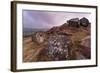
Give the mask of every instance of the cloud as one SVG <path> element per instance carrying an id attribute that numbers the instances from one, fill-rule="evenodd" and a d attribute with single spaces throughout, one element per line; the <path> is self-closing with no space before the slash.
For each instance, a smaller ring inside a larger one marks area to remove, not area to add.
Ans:
<path id="1" fill-rule="evenodd" d="M 22 18 L 23 22 L 23 27 L 26 28 L 50 28 L 50 27 L 62 25 L 64 23 L 68 20 L 72 18 L 74 18 L 79 17 L 77 18 L 87 17 L 89 20 L 91 18 L 89 13 L 82 13 L 68 12 L 58 12 L 44 11 L 30 10 L 23 10 L 23 17 L 22 15 L 23 19 Z"/>

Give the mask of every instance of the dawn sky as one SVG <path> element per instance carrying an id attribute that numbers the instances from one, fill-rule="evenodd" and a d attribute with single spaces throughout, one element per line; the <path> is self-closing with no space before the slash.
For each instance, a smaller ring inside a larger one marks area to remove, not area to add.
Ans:
<path id="1" fill-rule="evenodd" d="M 89 13 L 83 13 L 69 12 L 58 12 L 44 11 L 29 10 L 23 10 L 22 21 L 23 19 L 23 27 L 26 28 L 50 28 L 54 26 L 58 26 L 63 24 L 64 23 L 68 20 L 72 18 L 79 18 L 79 19 L 83 17 L 84 17 L 88 18 L 91 23 L 90 19 L 91 21 L 91 16 L 90 18 L 91 14 Z"/>

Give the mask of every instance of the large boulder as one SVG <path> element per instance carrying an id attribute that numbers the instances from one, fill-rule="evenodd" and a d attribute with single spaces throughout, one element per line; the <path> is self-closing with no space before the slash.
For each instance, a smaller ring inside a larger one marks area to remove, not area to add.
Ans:
<path id="1" fill-rule="evenodd" d="M 68 26 L 75 27 L 79 27 L 80 26 L 80 22 L 79 18 L 73 18 L 67 21 L 68 25 Z"/>
<path id="2" fill-rule="evenodd" d="M 44 32 L 35 32 L 32 36 L 32 40 L 33 42 L 37 42 L 39 44 L 43 43 L 46 39 L 46 33 Z"/>
<path id="3" fill-rule="evenodd" d="M 57 34 L 49 37 L 48 41 L 48 45 L 46 49 L 46 55 L 50 58 L 52 59 L 50 60 L 67 60 L 69 55 L 69 46 L 71 42 L 71 40 L 68 35 L 67 35 L 63 33 L 59 33 L 61 34 Z"/>
<path id="4" fill-rule="evenodd" d="M 90 23 L 88 19 L 84 17 L 80 19 L 80 25 L 84 27 L 87 27 Z"/>

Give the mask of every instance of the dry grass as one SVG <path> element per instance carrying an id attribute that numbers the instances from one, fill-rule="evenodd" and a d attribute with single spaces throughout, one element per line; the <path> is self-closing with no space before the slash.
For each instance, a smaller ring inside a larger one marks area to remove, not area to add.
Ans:
<path id="1" fill-rule="evenodd" d="M 43 44 L 37 44 L 36 42 L 32 42 L 32 41 L 31 37 L 28 37 L 24 39 L 23 42 L 23 61 L 26 62 L 33 62 L 37 61 L 38 55 L 43 48 L 44 47 Z"/>

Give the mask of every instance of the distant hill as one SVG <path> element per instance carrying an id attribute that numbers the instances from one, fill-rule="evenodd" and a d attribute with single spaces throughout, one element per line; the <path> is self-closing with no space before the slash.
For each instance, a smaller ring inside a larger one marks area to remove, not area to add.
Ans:
<path id="1" fill-rule="evenodd" d="M 31 35 L 35 32 L 43 31 L 44 32 L 48 30 L 48 28 L 23 28 L 23 36 L 26 37 Z"/>
<path id="2" fill-rule="evenodd" d="M 49 29 L 47 28 L 23 28 L 23 32 L 34 32 L 43 31 L 47 31 Z"/>

